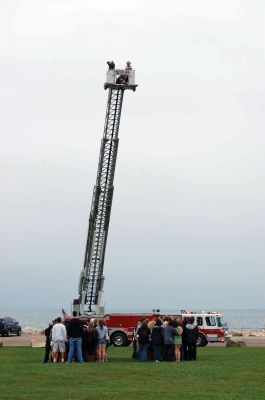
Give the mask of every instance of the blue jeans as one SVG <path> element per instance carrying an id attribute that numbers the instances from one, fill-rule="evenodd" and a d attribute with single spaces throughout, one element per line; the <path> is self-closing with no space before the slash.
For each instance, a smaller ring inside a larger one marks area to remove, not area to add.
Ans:
<path id="1" fill-rule="evenodd" d="M 69 351 L 68 355 L 67 362 L 72 362 L 75 347 L 76 347 L 77 357 L 77 358 L 79 362 L 83 362 L 82 352 L 81 348 L 82 344 L 82 339 L 81 337 L 73 338 L 75 337 L 70 337 L 69 346 Z"/>
<path id="2" fill-rule="evenodd" d="M 154 360 L 162 361 L 161 360 L 161 350 L 162 346 L 160 345 L 153 345 L 154 355 Z"/>
<path id="3" fill-rule="evenodd" d="M 139 360 L 142 361 L 147 361 L 148 359 L 148 344 L 139 344 Z"/>

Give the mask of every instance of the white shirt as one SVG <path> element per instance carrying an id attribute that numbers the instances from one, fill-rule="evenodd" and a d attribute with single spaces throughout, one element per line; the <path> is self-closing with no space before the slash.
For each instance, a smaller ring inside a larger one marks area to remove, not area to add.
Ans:
<path id="1" fill-rule="evenodd" d="M 65 325 L 61 323 L 57 323 L 53 326 L 52 331 L 52 341 L 64 341 L 64 343 L 67 339 L 67 333 Z"/>

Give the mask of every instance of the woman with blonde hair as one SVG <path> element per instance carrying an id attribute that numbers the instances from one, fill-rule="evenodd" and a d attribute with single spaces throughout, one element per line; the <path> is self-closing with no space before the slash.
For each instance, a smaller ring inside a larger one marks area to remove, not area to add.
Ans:
<path id="1" fill-rule="evenodd" d="M 182 322 L 181 318 L 176 318 L 175 322 L 176 334 L 174 337 L 175 353 L 175 360 L 176 362 L 180 362 L 181 358 L 181 354 L 182 336 L 183 330 L 182 326 Z"/>
<path id="2" fill-rule="evenodd" d="M 153 347 L 152 342 L 150 337 L 150 339 L 148 347 L 148 358 L 149 360 L 153 360 Z M 151 334 L 154 327 L 156 320 L 152 319 L 154 320 L 149 321 L 148 324 L 148 329 L 149 327 Z"/>
<path id="3" fill-rule="evenodd" d="M 96 326 L 96 330 L 98 337 L 98 361 L 101 362 L 105 362 L 106 360 L 106 348 L 108 337 L 108 333 L 107 329 L 105 325 L 105 321 L 102 319 L 100 319 L 97 328 Z"/>
<path id="4" fill-rule="evenodd" d="M 97 347 L 98 337 L 94 323 L 93 319 L 92 321 L 91 319 L 87 327 L 87 349 L 88 361 L 95 361 L 97 357 Z"/>

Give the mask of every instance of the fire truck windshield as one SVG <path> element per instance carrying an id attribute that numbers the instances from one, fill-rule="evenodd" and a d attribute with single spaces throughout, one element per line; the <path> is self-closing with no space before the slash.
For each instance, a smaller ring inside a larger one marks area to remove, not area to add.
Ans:
<path id="1" fill-rule="evenodd" d="M 218 326 L 219 327 L 223 327 L 224 325 L 224 321 L 222 316 L 217 316 L 216 318 Z"/>

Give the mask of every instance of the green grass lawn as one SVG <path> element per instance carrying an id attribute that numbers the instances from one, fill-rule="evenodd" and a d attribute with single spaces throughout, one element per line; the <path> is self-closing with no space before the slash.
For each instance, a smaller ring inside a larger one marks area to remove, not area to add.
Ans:
<path id="1" fill-rule="evenodd" d="M 44 349 L 4 347 L 0 349 L 0 400 L 10 399 L 15 400 L 21 399 L 34 400 L 43 399 L 47 400 L 74 399 L 109 399 L 122 400 L 131 399 L 135 400 L 144 399 L 205 399 L 233 399 L 237 400 L 250 399 L 265 400 L 265 348 L 229 348 L 207 347 L 198 349 L 198 358 L 197 362 L 168 363 L 138 362 L 131 359 L 131 350 L 127 348 L 108 348 L 109 362 L 103 363 L 42 364 Z"/>

